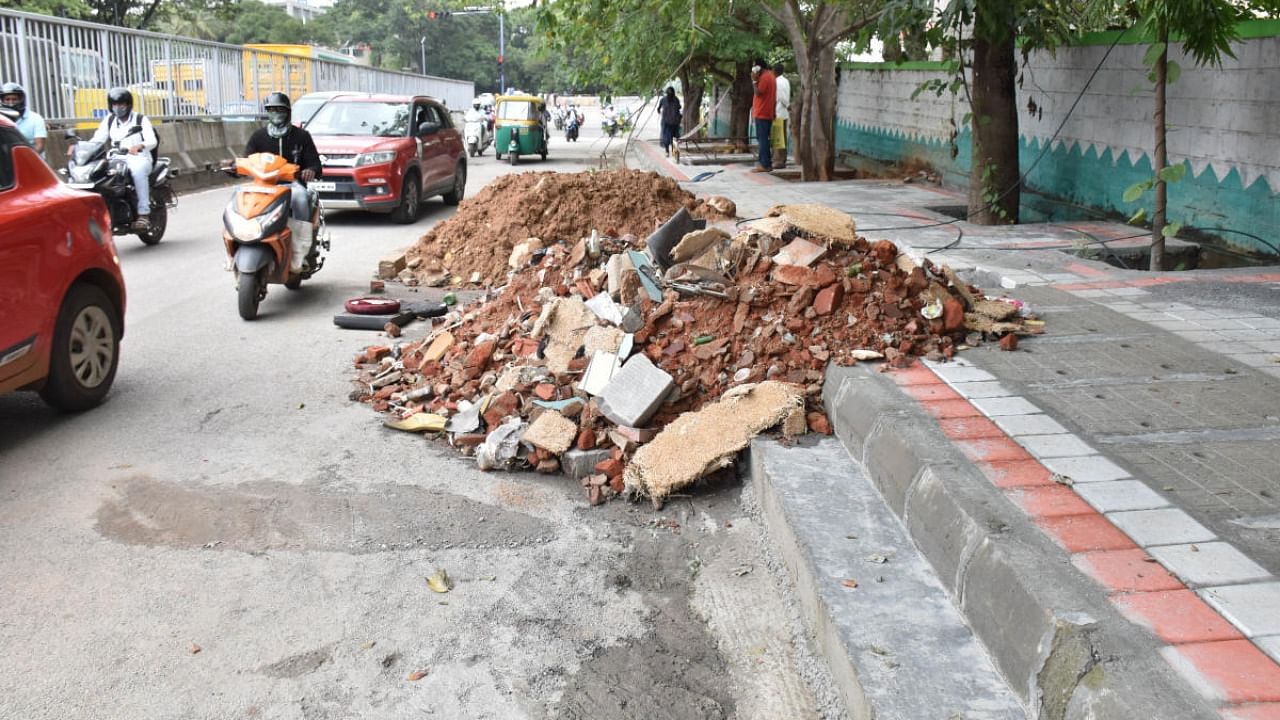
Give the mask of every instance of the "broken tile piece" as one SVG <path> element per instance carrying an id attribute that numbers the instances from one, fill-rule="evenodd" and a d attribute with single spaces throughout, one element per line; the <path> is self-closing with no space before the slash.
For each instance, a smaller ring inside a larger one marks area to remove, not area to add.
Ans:
<path id="1" fill-rule="evenodd" d="M 601 412 L 617 425 L 642 426 L 650 419 L 674 387 L 672 376 L 654 365 L 645 354 L 637 354 L 629 359 L 613 376 L 608 385 L 601 394 Z"/>

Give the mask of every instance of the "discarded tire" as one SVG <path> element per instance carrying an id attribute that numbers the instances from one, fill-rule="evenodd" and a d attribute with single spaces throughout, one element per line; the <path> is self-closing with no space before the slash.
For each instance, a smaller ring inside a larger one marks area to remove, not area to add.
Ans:
<path id="1" fill-rule="evenodd" d="M 349 313 L 361 315 L 391 315 L 400 311 L 401 305 L 400 301 L 386 298 L 357 298 L 346 301 L 345 308 Z"/>

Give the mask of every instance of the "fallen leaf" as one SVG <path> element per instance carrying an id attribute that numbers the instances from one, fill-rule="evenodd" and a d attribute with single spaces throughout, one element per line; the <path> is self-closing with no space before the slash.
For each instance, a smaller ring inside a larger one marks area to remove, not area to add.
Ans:
<path id="1" fill-rule="evenodd" d="M 1053 482 L 1069 487 L 1074 485 L 1074 480 L 1068 476 L 1058 473 L 1054 473 L 1051 477 Z"/>
<path id="2" fill-rule="evenodd" d="M 446 593 L 450 591 L 452 584 L 446 570 L 441 568 L 436 570 L 432 575 L 428 576 L 426 580 L 429 588 L 436 593 Z"/>
<path id="3" fill-rule="evenodd" d="M 189 651 L 192 655 L 198 654 L 202 651 L 202 647 L 197 644 L 193 642 L 190 646 Z"/>
<path id="4" fill-rule="evenodd" d="M 870 556 L 866 558 L 867 562 L 879 564 L 884 564 L 888 562 L 888 558 L 883 555 L 876 554 Z"/>
<path id="5" fill-rule="evenodd" d="M 376 641 L 367 641 L 361 645 L 361 649 L 364 650 L 372 649 L 376 645 Z"/>
<path id="6" fill-rule="evenodd" d="M 415 682 L 418 681 L 427 676 L 429 670 L 416 670 L 411 673 L 407 676 L 407 680 Z"/>
<path id="7" fill-rule="evenodd" d="M 742 577 L 751 572 L 753 568 L 748 565 L 744 565 L 735 568 L 732 572 L 733 575 L 737 577 Z"/>
<path id="8" fill-rule="evenodd" d="M 1191 544 L 1190 547 L 1190 551 L 1193 552 L 1199 552 L 1199 547 L 1195 544 Z"/>
<path id="9" fill-rule="evenodd" d="M 888 655 L 889 651 L 881 646 L 873 644 L 870 648 L 871 652 L 877 655 L 884 656 Z"/>
<path id="10" fill-rule="evenodd" d="M 841 581 L 841 586 L 852 589 L 858 587 L 858 584 L 856 580 L 848 578 Z"/>

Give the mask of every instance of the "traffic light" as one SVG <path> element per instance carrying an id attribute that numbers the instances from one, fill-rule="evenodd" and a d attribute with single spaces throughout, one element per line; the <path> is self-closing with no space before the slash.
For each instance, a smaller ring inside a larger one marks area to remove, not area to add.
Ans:
<path id="1" fill-rule="evenodd" d="M 433 20 L 442 19 L 446 19 L 450 17 L 452 13 L 449 11 L 428 11 L 427 15 L 429 19 Z"/>

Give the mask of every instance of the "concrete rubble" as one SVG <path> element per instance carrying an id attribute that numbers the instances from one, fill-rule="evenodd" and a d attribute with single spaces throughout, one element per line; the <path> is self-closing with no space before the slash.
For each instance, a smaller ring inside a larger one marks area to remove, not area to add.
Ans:
<path id="1" fill-rule="evenodd" d="M 357 356 L 356 399 L 394 417 L 388 425 L 443 438 L 486 470 L 530 468 L 546 473 L 563 472 L 581 483 L 591 505 L 624 494 L 661 504 L 667 497 L 730 464 L 755 435 L 776 427 L 789 437 L 809 432 L 832 432 L 821 401 L 824 367 L 876 360 L 902 367 L 919 355 L 941 359 L 981 340 L 1042 331 L 1025 306 L 984 296 L 944 267 L 905 258 L 892 243 L 857 237 L 853 218 L 820 205 L 776 206 L 765 219 L 738 227 L 727 221 L 704 227 L 681 209 L 648 238 L 604 235 L 601 228 L 582 227 L 577 237 L 533 237 L 512 247 L 506 284 L 476 302 L 437 319 L 428 335 L 368 348 Z"/>

